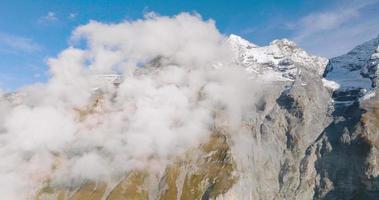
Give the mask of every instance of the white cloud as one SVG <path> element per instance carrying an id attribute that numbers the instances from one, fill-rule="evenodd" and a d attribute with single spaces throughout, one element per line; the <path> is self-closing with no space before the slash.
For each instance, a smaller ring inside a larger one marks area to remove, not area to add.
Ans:
<path id="1" fill-rule="evenodd" d="M 47 178 L 62 184 L 80 183 L 84 180 L 100 180 L 105 181 L 136 168 L 163 170 L 168 159 L 176 156 L 197 145 L 212 133 L 214 127 L 237 134 L 242 128 L 244 122 L 249 121 L 255 110 L 255 100 L 259 97 L 257 85 L 258 80 L 252 80 L 243 67 L 234 65 L 232 51 L 226 43 L 226 39 L 216 28 L 213 20 L 204 21 L 200 16 L 183 13 L 176 16 L 168 17 L 149 14 L 144 19 L 113 24 L 107 24 L 94 21 L 79 27 L 72 34 L 73 46 L 64 50 L 55 58 L 49 59 L 48 63 L 52 77 L 46 84 L 32 85 L 22 90 L 25 95 L 23 105 L 13 105 L 0 97 L 0 130 L 5 130 L 0 136 L 0 177 L 6 177 L 5 181 L 0 181 L 0 193 L 14 199 L 31 199 L 24 196 L 35 189 Z M 116 88 L 104 82 L 93 81 L 93 76 L 105 73 L 120 73 L 123 77 L 122 83 Z M 93 88 L 100 88 L 104 93 L 98 100 L 98 107 L 94 103 Z M 82 50 L 74 44 L 79 40 L 84 40 L 88 45 Z M 150 165 L 151 162 L 160 164 Z M 88 168 L 88 164 L 95 167 Z M 89 115 L 80 116 L 85 113 Z"/>
<path id="2" fill-rule="evenodd" d="M 37 43 L 32 40 L 32 39 L 14 35 L 3 33 L 0 32 L 0 51 L 4 52 L 15 53 L 24 52 L 28 53 L 32 53 L 41 50 L 41 46 Z"/>
<path id="3" fill-rule="evenodd" d="M 54 21 L 58 19 L 59 18 L 57 18 L 55 13 L 51 11 L 50 10 L 44 18 L 45 20 L 50 21 Z"/>
<path id="4" fill-rule="evenodd" d="M 46 23 L 53 22 L 58 20 L 58 17 L 57 17 L 55 12 L 51 11 L 47 11 L 49 12 L 44 16 L 43 16 L 37 21 L 40 23 Z"/>
<path id="5" fill-rule="evenodd" d="M 69 13 L 68 18 L 72 20 L 76 18 L 77 17 L 77 13 Z"/>
<path id="6" fill-rule="evenodd" d="M 302 18 L 297 22 L 291 25 L 291 29 L 296 33 L 292 39 L 296 41 L 302 47 L 313 53 L 329 57 L 345 53 L 356 45 L 366 40 L 371 39 L 377 35 L 379 31 L 379 27 L 375 24 L 378 14 L 373 18 L 368 17 L 364 10 L 378 3 L 379 3 L 379 0 L 365 0 L 361 1 L 354 0 L 342 1 L 335 8 L 320 12 L 312 13 Z M 370 33 L 365 32 L 370 30 Z"/>

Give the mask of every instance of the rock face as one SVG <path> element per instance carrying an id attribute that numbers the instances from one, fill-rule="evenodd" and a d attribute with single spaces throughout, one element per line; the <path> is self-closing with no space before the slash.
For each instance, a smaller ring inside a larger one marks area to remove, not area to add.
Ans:
<path id="1" fill-rule="evenodd" d="M 379 120 L 377 113 L 379 101 L 377 94 L 376 80 L 377 78 L 378 61 L 376 57 L 379 39 L 377 38 L 356 47 L 347 54 L 330 60 L 323 77 L 331 79 L 339 84 L 340 88 L 333 92 L 333 97 L 335 100 L 333 116 L 334 120 L 324 131 L 318 142 L 316 142 L 319 149 L 317 153 L 318 158 L 315 165 L 319 175 L 319 182 L 316 188 L 315 198 L 320 199 L 377 199 L 379 195 L 377 160 L 377 138 L 379 133 L 377 127 Z"/>
<path id="2" fill-rule="evenodd" d="M 360 46 L 347 54 L 330 60 L 328 64 L 326 59 L 310 55 L 296 46 L 293 42 L 286 40 L 278 40 L 265 47 L 259 47 L 237 36 L 233 35 L 228 39 L 236 53 L 236 61 L 245 67 L 252 76 L 265 76 L 274 82 L 256 105 L 256 114 L 236 133 L 224 127 L 215 127 L 212 135 L 197 147 L 188 150 L 184 155 L 172 159 L 163 170 L 157 172 L 146 169 L 132 171 L 114 183 L 97 183 L 89 182 L 73 188 L 59 186 L 46 181 L 36 192 L 33 199 L 98 199 L 117 200 L 126 199 L 137 200 L 158 199 L 162 200 L 213 199 L 225 200 L 280 199 L 379 199 L 379 98 L 376 81 L 378 73 L 379 37 Z M 94 104 L 85 110 L 77 110 L 81 116 L 90 115 L 101 102 L 96 100 Z M 324 86 L 323 77 L 330 81 L 336 82 L 340 87 L 334 91 Z"/>
<path id="3" fill-rule="evenodd" d="M 251 132 L 246 135 L 238 139 L 242 140 L 251 137 L 245 141 L 250 148 L 248 152 L 242 153 L 247 150 L 244 148 L 235 147 L 237 165 L 243 169 L 242 177 L 239 183 L 226 195 L 225 199 L 311 199 L 314 195 L 314 190 L 317 174 L 314 163 L 317 158 L 314 154 L 315 149 L 310 148 L 317 139 L 322 133 L 324 129 L 331 121 L 331 117 L 329 114 L 330 107 L 332 102 L 329 93 L 325 87 L 323 87 L 319 75 L 299 65 L 301 72 L 293 82 L 281 82 L 282 89 L 276 88 L 279 93 L 272 93 L 263 99 L 257 119 L 251 125 Z M 242 143 L 240 141 L 234 143 Z"/>

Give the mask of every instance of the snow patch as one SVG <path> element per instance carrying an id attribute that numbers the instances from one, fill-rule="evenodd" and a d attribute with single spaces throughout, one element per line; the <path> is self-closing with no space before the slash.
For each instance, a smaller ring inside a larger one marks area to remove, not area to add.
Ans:
<path id="1" fill-rule="evenodd" d="M 322 82 L 324 86 L 325 87 L 332 90 L 333 91 L 338 90 L 340 87 L 340 85 L 334 81 L 332 81 L 328 80 L 324 78 L 323 77 Z"/>
<path id="2" fill-rule="evenodd" d="M 375 97 L 376 93 L 373 89 L 371 92 L 370 90 L 367 94 L 360 98 L 360 101 L 364 101 L 372 98 Z"/>

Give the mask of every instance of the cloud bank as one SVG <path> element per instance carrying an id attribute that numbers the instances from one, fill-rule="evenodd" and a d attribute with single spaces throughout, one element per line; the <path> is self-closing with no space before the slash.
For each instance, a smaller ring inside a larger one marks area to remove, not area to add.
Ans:
<path id="1" fill-rule="evenodd" d="M 71 46 L 63 51 L 56 57 L 48 60 L 51 78 L 46 84 L 33 85 L 23 88 L 15 98 L 3 93 L 0 102 L 0 189 L 3 199 L 26 199 L 41 186 L 43 182 L 50 180 L 57 185 L 75 185 L 87 181 L 106 181 L 119 177 L 133 169 L 163 170 L 168 161 L 205 140 L 215 127 L 226 127 L 232 132 L 238 130 L 244 122 L 253 117 L 255 100 L 259 93 L 256 80 L 252 80 L 241 66 L 233 64 L 233 55 L 223 35 L 219 33 L 212 20 L 204 21 L 200 16 L 186 13 L 171 17 L 159 16 L 150 13 L 144 19 L 113 24 L 106 24 L 94 21 L 75 29 L 72 34 Z M 100 79 L 102 74 L 118 74 L 122 77 L 118 86 Z"/>

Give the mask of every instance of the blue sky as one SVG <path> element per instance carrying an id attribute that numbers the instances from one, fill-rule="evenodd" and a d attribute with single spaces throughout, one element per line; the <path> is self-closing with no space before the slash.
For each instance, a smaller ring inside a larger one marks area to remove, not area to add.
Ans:
<path id="1" fill-rule="evenodd" d="M 1 0 L 0 7 L 0 87 L 6 90 L 12 90 L 31 83 L 46 81 L 48 77 L 46 59 L 57 55 L 60 51 L 68 46 L 68 40 L 73 29 L 92 20 L 104 22 L 117 22 L 142 18 L 145 12 L 155 12 L 161 15 L 173 15 L 183 12 L 197 12 L 205 19 L 214 19 L 219 30 L 226 35 L 232 33 L 239 35 L 259 45 L 264 45 L 277 38 L 288 38 L 297 42 L 299 46 L 314 54 L 331 57 L 344 53 L 356 45 L 377 36 L 379 32 L 379 0 L 252 0 L 248 1 L 238 0 L 231 1 L 223 0 L 196 0 L 192 1 L 176 0 L 167 1 L 155 0 L 148 1 L 108 0 L 83 0 L 79 1 L 37 0 L 30 1 L 16 0 Z"/>

